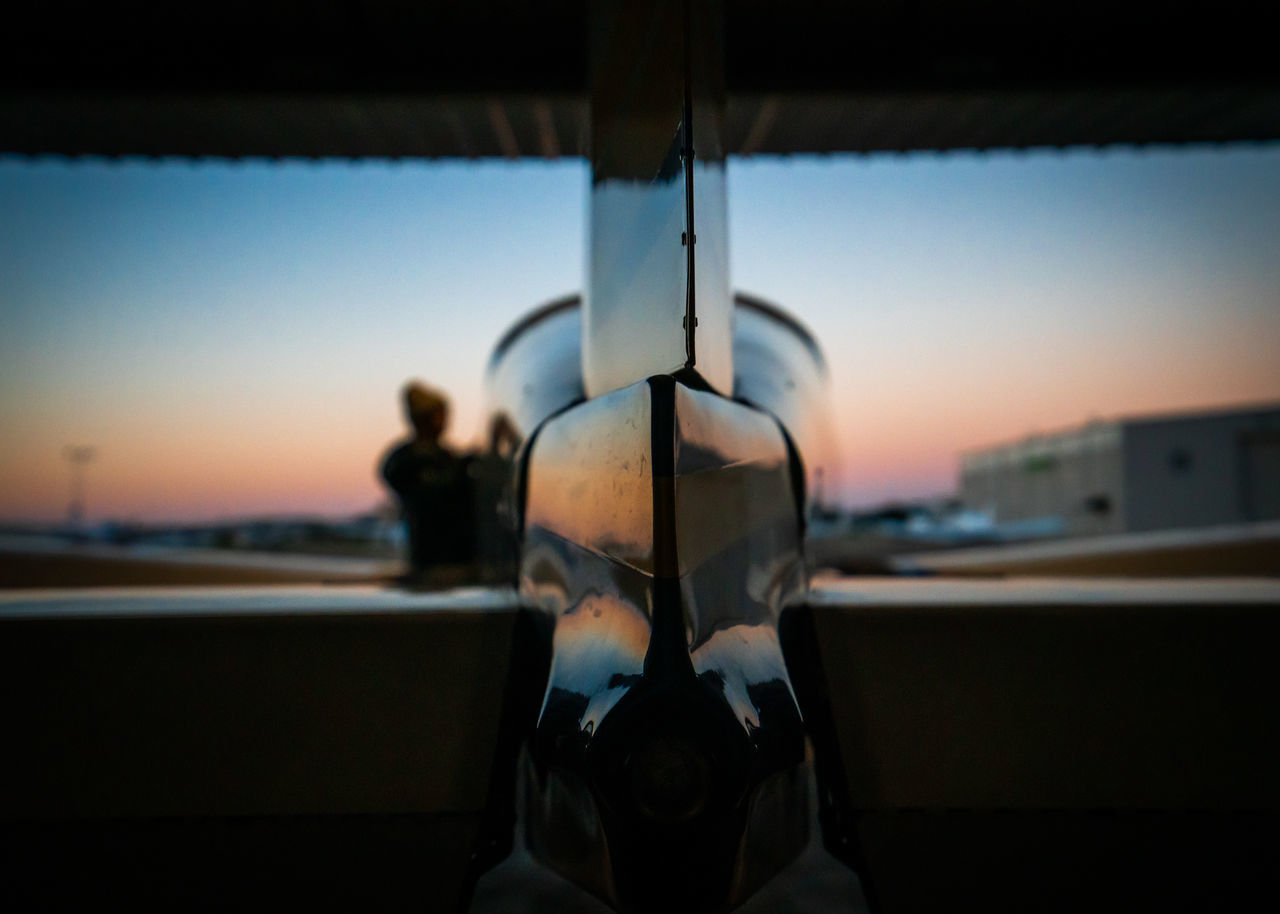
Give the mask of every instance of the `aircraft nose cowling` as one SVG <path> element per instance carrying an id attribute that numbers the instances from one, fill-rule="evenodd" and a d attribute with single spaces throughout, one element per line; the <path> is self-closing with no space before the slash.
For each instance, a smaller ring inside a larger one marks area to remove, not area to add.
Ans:
<path id="1" fill-rule="evenodd" d="M 652 737 L 626 757 L 625 768 L 632 803 L 639 814 L 652 822 L 674 824 L 691 820 L 708 808 L 715 768 L 713 760 L 695 741 L 683 735 L 664 734 Z"/>
<path id="2" fill-rule="evenodd" d="M 545 424 L 527 454 L 521 593 L 555 617 L 551 673 L 532 748 L 527 820 L 531 849 L 549 865 L 621 910 L 723 910 L 737 904 L 801 850 L 807 834 L 803 728 L 776 634 L 781 606 L 805 591 L 794 461 L 781 429 L 768 415 L 672 377 L 661 376 L 582 404 Z"/>

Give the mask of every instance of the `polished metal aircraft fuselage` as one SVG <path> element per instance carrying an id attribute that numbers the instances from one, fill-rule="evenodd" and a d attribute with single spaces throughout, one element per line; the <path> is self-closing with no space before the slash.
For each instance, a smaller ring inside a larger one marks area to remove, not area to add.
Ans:
<path id="1" fill-rule="evenodd" d="M 728 282 L 719 8 L 715 4 L 681 2 L 596 4 L 592 7 L 591 178 L 587 288 L 581 308 L 580 400 L 521 422 L 518 583 L 523 600 L 547 617 L 552 628 L 549 677 L 531 745 L 526 817 L 531 849 L 544 861 L 624 912 L 669 907 L 707 912 L 734 906 L 799 852 L 808 836 L 804 729 L 777 635 L 782 608 L 805 595 L 803 465 L 787 431 L 774 414 L 735 398 L 734 305 Z M 495 407 L 518 415 L 523 404 L 503 401 L 499 390 Z"/>

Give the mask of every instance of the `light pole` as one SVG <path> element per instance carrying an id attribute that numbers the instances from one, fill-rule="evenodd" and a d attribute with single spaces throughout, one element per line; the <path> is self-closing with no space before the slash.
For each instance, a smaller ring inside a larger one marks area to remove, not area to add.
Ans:
<path id="1" fill-rule="evenodd" d="M 96 448 L 85 445 L 66 445 L 62 452 L 70 467 L 70 502 L 68 508 L 68 525 L 73 528 L 78 528 L 82 523 L 85 515 L 84 482 L 84 469 L 96 456 Z"/>

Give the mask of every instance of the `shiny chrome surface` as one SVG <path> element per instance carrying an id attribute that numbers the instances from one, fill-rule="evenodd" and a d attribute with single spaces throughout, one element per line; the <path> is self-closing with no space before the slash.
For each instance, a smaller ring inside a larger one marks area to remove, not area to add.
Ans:
<path id="1" fill-rule="evenodd" d="M 821 504 L 828 496 L 830 472 L 838 462 L 838 447 L 832 424 L 833 411 L 828 370 L 820 348 L 810 333 L 792 316 L 777 306 L 757 297 L 739 293 L 735 298 L 734 351 L 735 364 L 734 397 L 768 411 L 782 423 L 803 459 L 809 505 Z"/>
<path id="2" fill-rule="evenodd" d="M 532 750 L 529 822 L 531 848 L 551 865 L 621 910 L 644 910 L 663 898 L 710 911 L 736 903 L 800 851 L 807 829 L 803 785 L 804 732 L 776 634 L 781 607 L 805 594 L 800 521 L 786 439 L 771 416 L 672 378 L 659 376 L 573 408 L 547 422 L 529 451 L 520 587 L 522 596 L 555 619 L 552 666 Z"/>
<path id="3" fill-rule="evenodd" d="M 810 501 L 822 498 L 825 469 L 835 464 L 836 446 L 832 428 L 828 371 L 820 349 L 808 331 L 783 309 L 756 296 L 738 293 L 733 298 L 732 355 L 734 370 L 732 396 L 768 412 L 781 422 L 803 459 Z M 491 425 L 507 421 L 522 442 L 546 419 L 586 396 L 582 376 L 582 308 L 578 296 L 566 296 L 537 309 L 506 332 L 491 357 L 486 379 Z"/>
<path id="4" fill-rule="evenodd" d="M 733 306 L 728 283 L 723 127 L 722 6 L 714 2 L 599 2 L 591 6 L 592 179 L 587 290 L 581 315 L 581 388 L 588 400 L 546 415 L 538 430 L 523 429 L 518 471 L 519 592 L 554 625 L 546 691 L 531 744 L 526 824 L 532 853 L 621 911 L 728 910 L 799 854 L 808 834 L 804 774 L 805 734 L 777 635 L 782 608 L 805 594 L 803 469 L 788 434 L 768 412 L 734 401 Z"/>
<path id="5" fill-rule="evenodd" d="M 546 303 L 523 318 L 506 331 L 495 346 L 486 371 L 485 384 L 490 429 L 508 427 L 519 442 L 526 439 L 546 418 L 568 405 L 584 398 L 581 363 L 581 300 L 576 294 Z"/>
<path id="6" fill-rule="evenodd" d="M 724 95 L 707 74 L 721 74 L 717 4 L 624 1 L 592 4 L 591 131 L 592 184 L 589 207 L 588 273 L 583 322 L 583 375 L 586 394 L 596 396 L 657 374 L 693 367 L 716 390 L 730 393 L 733 381 L 731 334 L 732 308 L 727 275 L 726 210 L 722 142 Z"/>
<path id="7" fill-rule="evenodd" d="M 732 393 L 734 381 L 734 329 L 735 309 L 729 281 L 727 188 L 724 158 L 713 154 L 704 130 L 698 135 L 693 174 L 694 183 L 693 194 L 696 213 L 696 268 L 694 290 L 696 305 L 696 369 L 712 388 L 727 395 Z"/>

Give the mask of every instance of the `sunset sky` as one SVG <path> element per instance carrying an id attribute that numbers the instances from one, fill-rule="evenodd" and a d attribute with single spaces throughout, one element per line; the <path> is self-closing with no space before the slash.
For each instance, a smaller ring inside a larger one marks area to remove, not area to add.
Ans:
<path id="1" fill-rule="evenodd" d="M 582 286 L 587 172 L 583 163 L 122 162 L 0 159 L 0 520 L 55 520 L 65 515 L 68 496 L 67 444 L 94 444 L 100 457 L 88 470 L 89 519 L 182 521 L 281 513 L 348 514 L 368 509 L 384 497 L 373 472 L 379 454 L 402 430 L 397 393 L 404 379 L 419 376 L 453 395 L 455 443 L 472 444 L 483 421 L 482 375 L 489 349 L 505 327 L 534 305 Z M 731 273 L 734 286 L 779 302 L 813 330 L 829 358 L 841 461 L 834 491 L 846 505 L 946 492 L 955 486 L 959 451 L 1093 418 L 1280 400 L 1280 144 L 1213 148 L 775 159 L 734 162 L 729 168 Z"/>

